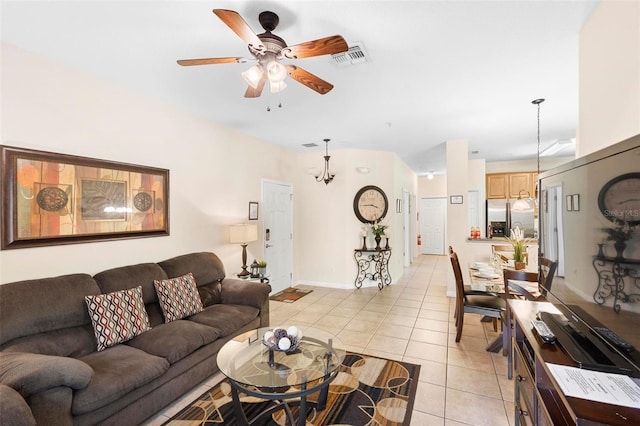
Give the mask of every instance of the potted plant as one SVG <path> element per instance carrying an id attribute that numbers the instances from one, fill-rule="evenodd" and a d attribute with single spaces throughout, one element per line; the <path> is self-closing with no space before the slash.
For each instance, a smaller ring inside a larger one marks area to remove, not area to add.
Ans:
<path id="1" fill-rule="evenodd" d="M 374 238 L 376 242 L 376 250 L 380 250 L 380 242 L 383 235 L 385 235 L 385 229 L 389 226 L 381 224 L 378 220 L 378 222 L 373 222 L 371 225 L 371 230 L 374 235 Z"/>
<path id="2" fill-rule="evenodd" d="M 510 230 L 510 235 L 508 239 L 512 246 L 514 250 L 513 258 L 514 260 L 514 266 L 516 270 L 523 269 L 526 267 L 525 256 L 528 244 L 531 240 L 527 238 L 524 238 L 524 232 L 518 227 Z"/>
<path id="3" fill-rule="evenodd" d="M 616 258 L 621 259 L 623 258 L 623 254 L 627 244 L 626 241 L 630 240 L 633 236 L 633 232 L 638 228 L 630 226 L 629 222 L 620 220 L 614 220 L 614 228 L 603 228 L 603 230 L 607 235 L 606 239 L 610 241 L 614 241 L 614 246 L 616 250 Z"/>
<path id="4" fill-rule="evenodd" d="M 267 262 L 262 260 L 258 262 L 258 265 L 260 276 L 263 277 L 267 274 L 266 273 Z"/>

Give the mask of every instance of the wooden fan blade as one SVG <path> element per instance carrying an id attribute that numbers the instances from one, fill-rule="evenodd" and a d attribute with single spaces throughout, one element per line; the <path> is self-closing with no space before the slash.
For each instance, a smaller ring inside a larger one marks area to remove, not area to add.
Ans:
<path id="1" fill-rule="evenodd" d="M 238 63 L 247 62 L 246 58 L 236 57 L 223 57 L 221 58 L 210 58 L 194 59 L 178 60 L 177 63 L 183 66 L 204 65 L 209 64 L 232 63 Z"/>
<path id="2" fill-rule="evenodd" d="M 249 45 L 251 45 L 258 50 L 264 50 L 264 46 L 262 42 L 241 16 L 236 11 L 221 9 L 214 9 L 213 12 L 215 14 L 231 29 L 244 41 Z"/>
<path id="3" fill-rule="evenodd" d="M 299 67 L 292 65 L 287 65 L 287 70 L 290 76 L 295 80 L 317 92 L 322 95 L 326 94 L 333 89 L 333 85 L 325 81 L 313 74 Z"/>
<path id="4" fill-rule="evenodd" d="M 327 37 L 286 47 L 283 51 L 284 56 L 290 59 L 297 59 L 344 52 L 348 50 L 348 45 L 341 35 L 335 35 L 333 36 Z"/>
<path id="5" fill-rule="evenodd" d="M 265 75 L 263 75 L 255 89 L 251 86 L 250 85 L 248 86 L 246 91 L 244 97 L 249 98 L 255 98 L 260 97 L 262 91 L 265 85 L 266 81 L 267 80 Z"/>

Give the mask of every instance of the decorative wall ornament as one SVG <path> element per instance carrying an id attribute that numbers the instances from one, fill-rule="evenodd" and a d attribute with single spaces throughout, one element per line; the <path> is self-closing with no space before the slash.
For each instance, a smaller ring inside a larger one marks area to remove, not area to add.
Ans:
<path id="1" fill-rule="evenodd" d="M 94 241 L 169 235 L 169 170 L 162 169 L 8 146 L 0 146 L 2 165 L 0 188 L 2 196 L 1 227 L 2 231 L 1 250 L 78 243 Z"/>

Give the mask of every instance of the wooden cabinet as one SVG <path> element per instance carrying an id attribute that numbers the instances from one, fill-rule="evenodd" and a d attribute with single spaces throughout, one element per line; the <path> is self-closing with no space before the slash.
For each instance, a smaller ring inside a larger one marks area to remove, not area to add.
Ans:
<path id="1" fill-rule="evenodd" d="M 491 199 L 495 199 L 508 198 L 508 193 L 509 184 L 507 174 L 486 174 L 486 194 L 487 198 Z"/>
<path id="2" fill-rule="evenodd" d="M 515 200 L 518 196 L 536 198 L 537 172 L 518 172 L 516 173 L 494 173 L 486 175 L 486 195 L 488 199 L 514 198 Z"/>
<path id="3" fill-rule="evenodd" d="M 514 395 L 515 425 L 547 425 L 551 426 L 570 425 L 640 425 L 640 410 L 565 396 L 548 368 L 547 363 L 573 366 L 577 366 L 565 351 L 556 345 L 542 343 L 532 329 L 531 320 L 536 318 L 536 312 L 553 310 L 552 305 L 545 302 L 533 302 L 522 300 L 510 300 L 509 305 L 513 312 L 514 330 L 512 343 L 515 393 Z"/>

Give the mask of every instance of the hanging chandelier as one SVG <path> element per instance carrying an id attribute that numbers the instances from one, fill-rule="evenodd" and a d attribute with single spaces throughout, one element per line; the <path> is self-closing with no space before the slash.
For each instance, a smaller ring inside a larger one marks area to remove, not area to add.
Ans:
<path id="1" fill-rule="evenodd" d="M 330 157 L 328 154 L 328 143 L 331 139 L 324 139 L 326 146 L 326 152 L 324 158 L 325 162 L 323 174 L 315 176 L 316 182 L 323 182 L 327 185 L 334 180 L 335 174 L 330 174 L 329 163 Z"/>
<path id="2" fill-rule="evenodd" d="M 546 100 L 543 98 L 539 98 L 541 99 L 536 99 L 532 101 L 532 105 L 533 104 L 537 106 L 537 173 L 539 176 L 540 172 L 540 104 L 544 102 Z"/>

